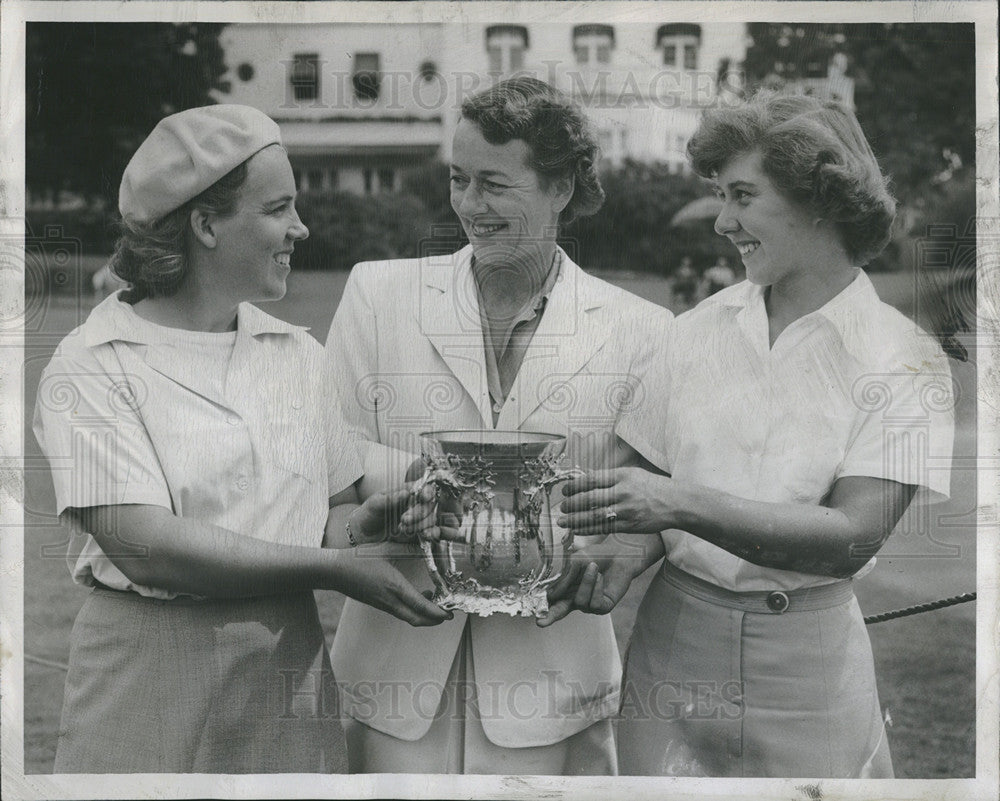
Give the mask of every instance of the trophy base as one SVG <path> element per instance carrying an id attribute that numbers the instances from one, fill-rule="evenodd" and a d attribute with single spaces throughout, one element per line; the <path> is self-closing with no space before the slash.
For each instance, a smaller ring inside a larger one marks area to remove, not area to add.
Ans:
<path id="1" fill-rule="evenodd" d="M 504 590 L 480 585 L 474 589 L 462 589 L 438 593 L 433 601 L 446 610 L 455 610 L 486 617 L 496 613 L 503 613 L 511 616 L 536 617 L 543 617 L 548 612 L 548 603 L 545 588 L 541 586 L 528 590 Z"/>

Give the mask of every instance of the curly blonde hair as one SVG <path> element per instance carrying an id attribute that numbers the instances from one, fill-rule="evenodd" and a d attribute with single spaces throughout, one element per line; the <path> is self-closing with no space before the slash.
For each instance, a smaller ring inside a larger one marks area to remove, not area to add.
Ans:
<path id="1" fill-rule="evenodd" d="M 686 148 L 695 173 L 711 179 L 734 157 L 750 152 L 761 152 L 763 169 L 778 189 L 797 202 L 804 203 L 819 216 L 834 222 L 849 258 L 857 265 L 864 265 L 877 256 L 889 242 L 897 204 L 890 191 L 888 178 L 884 175 L 854 113 L 839 103 L 801 95 L 786 95 L 763 90 L 741 105 L 708 110 Z"/>

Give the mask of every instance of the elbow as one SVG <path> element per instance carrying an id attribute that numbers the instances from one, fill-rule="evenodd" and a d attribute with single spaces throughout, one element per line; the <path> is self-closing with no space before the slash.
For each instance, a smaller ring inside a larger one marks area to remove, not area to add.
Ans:
<path id="1" fill-rule="evenodd" d="M 879 551 L 889 536 L 881 534 L 874 537 L 869 532 L 868 534 L 855 536 L 846 544 L 830 572 L 831 576 L 838 578 L 850 578 L 863 568 Z"/>

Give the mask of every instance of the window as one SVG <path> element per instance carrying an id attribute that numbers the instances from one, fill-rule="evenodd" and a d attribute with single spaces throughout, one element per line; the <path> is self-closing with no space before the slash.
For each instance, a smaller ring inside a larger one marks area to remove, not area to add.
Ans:
<path id="1" fill-rule="evenodd" d="M 664 66 L 681 67 L 686 70 L 697 70 L 698 58 L 698 51 L 700 47 L 701 31 L 700 25 L 689 23 L 661 25 L 657 32 L 656 41 L 656 46 L 662 50 Z M 678 62 L 680 58 L 684 59 L 682 63 Z"/>
<path id="2" fill-rule="evenodd" d="M 380 69 L 380 56 L 376 53 L 355 53 L 354 58 L 354 63 L 352 80 L 356 99 L 370 101 L 378 100 L 381 80 Z"/>
<path id="3" fill-rule="evenodd" d="M 373 189 L 373 170 L 369 167 L 365 167 L 363 170 L 363 176 L 364 190 L 365 194 L 371 194 Z"/>
<path id="4" fill-rule="evenodd" d="M 338 174 L 336 168 L 311 168 L 303 169 L 293 168 L 293 173 L 297 189 L 302 192 L 318 192 L 336 190 L 338 183 Z"/>
<path id="5" fill-rule="evenodd" d="M 697 69 L 697 44 L 684 44 L 684 68 L 687 70 L 693 70 Z"/>
<path id="6" fill-rule="evenodd" d="M 320 86 L 320 80 L 319 57 L 317 53 L 300 53 L 294 55 L 291 70 L 290 80 L 292 85 L 294 100 L 315 100 L 319 98 Z"/>
<path id="7" fill-rule="evenodd" d="M 437 66 L 435 62 L 430 60 L 424 60 L 419 67 L 419 73 L 423 81 L 431 81 L 437 76 L 438 72 Z"/>
<path id="8" fill-rule="evenodd" d="M 526 27 L 515 25 L 495 25 L 486 28 L 486 44 L 489 63 L 489 72 L 496 74 L 506 74 L 522 69 L 524 65 L 524 52 L 528 46 L 528 35 Z"/>
<path id="9" fill-rule="evenodd" d="M 379 191 L 389 192 L 394 190 L 395 186 L 395 173 L 393 169 L 389 168 L 380 168 L 377 172 L 378 177 Z"/>
<path id="10" fill-rule="evenodd" d="M 614 30 L 612 26 L 598 24 L 576 25 L 573 30 L 573 47 L 577 64 L 606 64 L 610 62 L 610 55 L 614 45 Z"/>

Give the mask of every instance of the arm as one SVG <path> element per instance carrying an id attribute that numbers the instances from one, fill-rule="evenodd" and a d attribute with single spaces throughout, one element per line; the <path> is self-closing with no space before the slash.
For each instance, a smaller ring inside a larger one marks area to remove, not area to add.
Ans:
<path id="1" fill-rule="evenodd" d="M 746 500 L 702 486 L 676 481 L 634 467 L 592 474 L 568 484 L 560 524 L 582 533 L 624 531 L 649 534 L 675 528 L 687 531 L 743 559 L 761 566 L 838 577 L 852 576 L 879 550 L 912 499 L 916 487 L 889 480 L 850 475 L 837 480 L 824 506 L 787 503 L 771 503 Z M 612 507 L 617 518 L 608 521 L 605 513 Z"/>
<path id="2" fill-rule="evenodd" d="M 90 532 L 105 553 L 116 554 L 111 560 L 134 583 L 213 598 L 237 598 L 318 589 L 337 590 L 415 625 L 434 625 L 452 616 L 419 594 L 396 569 L 383 560 L 353 551 L 341 551 L 275 544 L 247 537 L 218 527 L 176 516 L 166 507 L 133 504 L 69 509 L 66 514 Z"/>
<path id="3" fill-rule="evenodd" d="M 441 533 L 437 520 L 436 494 L 433 485 L 425 485 L 418 494 L 409 485 L 390 492 L 376 492 L 359 505 L 357 483 L 330 498 L 330 510 L 324 532 L 323 548 L 347 548 L 357 545 L 377 544 L 387 540 L 412 541 L 419 537 L 430 540 L 440 539 Z M 346 536 L 349 521 L 354 543 Z"/>

